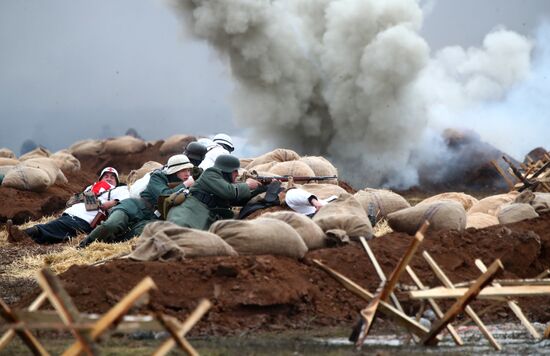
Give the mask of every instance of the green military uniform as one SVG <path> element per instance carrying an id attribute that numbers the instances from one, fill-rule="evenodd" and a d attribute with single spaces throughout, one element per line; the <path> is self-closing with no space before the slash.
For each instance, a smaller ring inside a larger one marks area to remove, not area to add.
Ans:
<path id="1" fill-rule="evenodd" d="M 175 174 L 169 175 L 160 169 L 152 173 L 148 184 L 146 188 L 140 195 L 141 199 L 132 198 L 123 200 L 117 205 L 111 209 L 109 218 L 96 228 L 81 242 L 80 247 L 84 247 L 96 240 L 112 242 L 124 241 L 133 237 L 141 234 L 145 225 L 151 221 L 157 219 L 156 212 L 158 199 L 160 195 L 169 195 L 185 187 L 182 183 L 173 188 L 169 188 L 169 183 L 181 182 Z"/>
<path id="2" fill-rule="evenodd" d="M 211 224 L 220 219 L 229 219 L 235 217 L 231 209 L 231 205 L 241 205 L 245 203 L 252 197 L 264 191 L 264 186 L 251 191 L 246 183 L 231 183 L 224 179 L 222 170 L 215 166 L 205 170 L 200 177 L 190 189 L 189 195 L 181 205 L 173 207 L 168 214 L 167 220 L 181 226 L 204 230 L 208 230 Z"/>

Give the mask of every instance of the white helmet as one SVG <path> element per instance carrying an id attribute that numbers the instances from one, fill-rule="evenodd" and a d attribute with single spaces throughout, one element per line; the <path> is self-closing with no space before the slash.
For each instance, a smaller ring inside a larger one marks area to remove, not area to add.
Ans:
<path id="1" fill-rule="evenodd" d="M 104 174 L 109 172 L 114 174 L 116 178 L 117 182 L 118 185 L 119 181 L 119 176 L 118 172 L 115 168 L 111 167 L 105 167 L 101 172 L 99 176 L 99 180 L 101 180 Z"/>
<path id="2" fill-rule="evenodd" d="M 230 152 L 231 152 L 234 150 L 234 146 L 232 140 L 230 136 L 226 134 L 221 133 L 214 136 L 213 141 L 221 145 L 224 145 L 228 147 Z"/>
<path id="3" fill-rule="evenodd" d="M 187 156 L 183 154 L 179 154 L 170 157 L 165 167 L 164 168 L 165 171 L 168 175 L 176 173 L 184 169 L 189 169 L 194 167 Z"/>

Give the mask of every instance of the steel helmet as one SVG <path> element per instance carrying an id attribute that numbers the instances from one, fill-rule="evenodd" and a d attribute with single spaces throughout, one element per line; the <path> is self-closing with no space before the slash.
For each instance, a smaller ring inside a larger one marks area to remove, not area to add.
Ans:
<path id="1" fill-rule="evenodd" d="M 184 169 L 190 169 L 194 167 L 187 156 L 183 154 L 179 154 L 170 157 L 165 167 L 165 171 L 168 175 L 176 173 Z"/>
<path id="2" fill-rule="evenodd" d="M 119 180 L 119 174 L 117 170 L 115 168 L 111 167 L 105 167 L 101 172 L 99 176 L 99 180 L 101 180 L 104 174 L 109 172 L 114 174 L 116 178 L 117 184 L 118 185 L 120 181 Z"/>
<path id="3" fill-rule="evenodd" d="M 191 161 L 195 161 L 196 162 L 191 162 L 197 165 L 201 163 L 204 158 L 207 151 L 207 147 L 202 144 L 194 141 L 189 143 L 186 147 L 184 151 L 184 153 Z"/>
<path id="4" fill-rule="evenodd" d="M 214 136 L 213 141 L 218 144 L 222 145 L 227 148 L 230 153 L 234 150 L 234 146 L 232 140 L 230 136 L 226 134 L 221 133 Z"/>
<path id="5" fill-rule="evenodd" d="M 222 172 L 227 173 L 231 173 L 236 170 L 240 169 L 240 162 L 238 158 L 234 156 L 230 155 L 221 155 L 217 157 L 213 166 L 221 170 Z"/>

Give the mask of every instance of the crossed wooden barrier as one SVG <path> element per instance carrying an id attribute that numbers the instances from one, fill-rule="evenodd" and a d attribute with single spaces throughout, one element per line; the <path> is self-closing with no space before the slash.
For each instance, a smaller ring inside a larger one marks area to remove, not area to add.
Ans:
<path id="1" fill-rule="evenodd" d="M 8 330 L 0 337 L 0 351 L 5 348 L 14 337 L 18 336 L 34 355 L 49 355 L 45 348 L 33 334 L 30 329 L 62 329 L 69 330 L 76 340 L 62 355 L 78 355 L 83 352 L 88 355 L 95 355 L 99 353 L 95 341 L 110 328 L 124 324 L 127 331 L 145 328 L 157 330 L 166 330 L 170 336 L 154 353 L 155 356 L 165 355 L 176 345 L 189 355 L 199 355 L 192 345 L 184 337 L 210 308 L 212 304 L 207 300 L 201 300 L 198 306 L 182 324 L 175 318 L 159 312 L 155 314 L 155 320 L 149 317 L 134 318 L 130 317 L 124 318 L 130 309 L 148 296 L 149 291 L 157 288 L 154 282 L 150 277 L 146 277 L 140 282 L 121 300 L 106 313 L 98 319 L 79 312 L 57 276 L 46 267 L 38 272 L 37 279 L 39 284 L 43 291 L 33 302 L 25 312 L 16 312 L 0 299 L 0 315 L 7 323 Z M 38 311 L 47 299 L 54 308 L 55 312 Z M 41 320 L 39 322 L 25 321 L 32 318 Z"/>

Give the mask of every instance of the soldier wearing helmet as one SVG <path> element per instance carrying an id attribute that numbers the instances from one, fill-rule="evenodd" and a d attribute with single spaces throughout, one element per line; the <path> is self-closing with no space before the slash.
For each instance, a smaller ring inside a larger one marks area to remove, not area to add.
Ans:
<path id="1" fill-rule="evenodd" d="M 234 217 L 231 207 L 233 205 L 243 205 L 252 197 L 260 193 L 265 191 L 265 187 L 255 180 L 250 178 L 243 183 L 235 183 L 240 165 L 239 159 L 231 155 L 221 155 L 217 157 L 213 167 L 206 169 L 190 190 L 189 196 L 182 204 L 171 209 L 168 215 L 168 220 L 181 226 L 204 230 L 207 230 L 211 224 L 220 219 L 228 219 Z"/>
<path id="2" fill-rule="evenodd" d="M 226 134 L 220 133 L 215 135 L 211 141 L 209 139 L 208 141 L 204 140 L 207 144 L 207 151 L 203 161 L 199 166 L 201 168 L 204 170 L 213 166 L 214 166 L 217 157 L 221 155 L 227 155 L 231 154 L 234 150 L 234 145 L 231 137 Z"/>
<path id="3" fill-rule="evenodd" d="M 145 225 L 149 222 L 159 218 L 157 203 L 160 195 L 169 195 L 179 190 L 189 188 L 194 182 L 190 176 L 193 166 L 188 157 L 182 154 L 178 154 L 169 158 L 167 163 L 164 167 L 151 173 L 149 181 L 146 188 L 140 194 L 140 198 L 131 198 L 123 201 L 112 209 L 108 218 L 102 224 L 98 226 L 78 245 L 82 248 L 97 240 L 105 242 L 118 242 L 127 240 L 135 236 L 140 235 Z M 178 185 L 171 189 L 171 183 Z"/>

